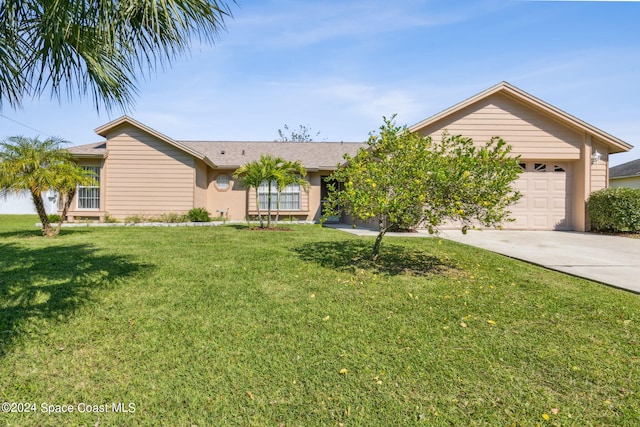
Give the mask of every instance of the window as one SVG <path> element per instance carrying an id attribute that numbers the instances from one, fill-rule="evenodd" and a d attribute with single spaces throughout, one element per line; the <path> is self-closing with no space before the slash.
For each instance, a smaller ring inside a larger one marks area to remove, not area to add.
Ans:
<path id="1" fill-rule="evenodd" d="M 222 174 L 223 175 L 219 175 L 216 179 L 216 187 L 220 190 L 225 190 L 229 188 L 230 182 L 229 176 Z"/>
<path id="2" fill-rule="evenodd" d="M 78 186 L 77 195 L 77 201 L 78 209 L 100 209 L 100 166 L 83 166 L 83 169 L 91 171 L 95 174 L 95 185 L 91 186 Z"/>
<path id="3" fill-rule="evenodd" d="M 554 172 L 565 172 L 565 169 L 563 167 L 556 165 L 554 165 Z"/>
<path id="4" fill-rule="evenodd" d="M 535 163 L 534 166 L 534 170 L 537 172 L 546 172 L 547 170 L 547 165 L 544 163 Z"/>
<path id="5" fill-rule="evenodd" d="M 280 192 L 280 210 L 287 211 L 291 211 L 300 210 L 300 184 L 293 184 L 285 187 L 285 189 Z M 260 210 L 267 210 L 268 202 L 269 185 L 267 182 L 263 182 L 258 188 L 258 199 Z M 271 210 L 276 210 L 278 207 L 278 192 L 276 182 L 271 182 Z"/>

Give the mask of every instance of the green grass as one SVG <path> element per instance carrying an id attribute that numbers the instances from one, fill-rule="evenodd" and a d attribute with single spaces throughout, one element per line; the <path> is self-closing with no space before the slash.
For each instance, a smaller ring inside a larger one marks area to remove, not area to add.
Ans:
<path id="1" fill-rule="evenodd" d="M 102 426 L 405 426 L 637 426 L 640 415 L 640 297 L 440 239 L 385 238 L 379 263 L 365 261 L 374 239 L 356 237 L 315 226 L 291 226 L 289 232 L 251 231 L 236 225 L 200 228 L 148 228 L 130 227 L 65 229 L 57 239 L 39 238 L 35 217 L 0 216 L 0 401 L 36 403 L 36 413 L 0 413 L 0 424 L 11 426 L 97 425 Z M 73 405 L 74 414 L 43 414 L 42 405 Z M 107 405 L 102 413 L 79 413 L 80 404 Z M 113 412 L 111 403 L 135 404 L 135 412 Z"/>

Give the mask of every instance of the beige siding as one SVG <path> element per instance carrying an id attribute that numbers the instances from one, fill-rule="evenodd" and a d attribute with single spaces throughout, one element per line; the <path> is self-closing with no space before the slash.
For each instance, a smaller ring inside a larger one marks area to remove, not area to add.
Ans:
<path id="1" fill-rule="evenodd" d="M 609 163 L 608 155 L 608 151 L 606 147 L 598 144 L 593 144 L 594 153 L 597 150 L 602 156 L 598 164 L 591 164 L 591 175 L 590 188 L 591 192 L 596 191 L 607 188 Z"/>
<path id="2" fill-rule="evenodd" d="M 106 189 L 106 181 L 105 176 L 106 166 L 106 162 L 101 159 L 81 159 L 77 162 L 81 166 L 96 166 L 100 167 L 100 176 L 98 177 L 100 186 L 100 209 L 78 209 L 77 193 L 74 197 L 67 213 L 67 219 L 71 221 L 81 218 L 85 218 L 95 220 L 103 220 L 106 209 L 105 201 Z"/>
<path id="3" fill-rule="evenodd" d="M 302 187 L 300 190 L 300 210 L 294 211 L 281 211 L 281 215 L 293 215 L 297 217 L 304 217 L 303 219 L 308 218 L 309 212 L 309 193 L 305 192 Z M 252 188 L 249 192 L 249 214 L 253 215 L 257 214 L 256 197 L 256 190 Z"/>
<path id="4" fill-rule="evenodd" d="M 194 179 L 195 183 L 194 192 L 194 207 L 207 208 L 207 196 L 208 180 L 207 165 L 199 159 L 195 159 L 195 168 L 194 172 L 195 176 Z"/>
<path id="5" fill-rule="evenodd" d="M 640 176 L 635 177 L 624 178 L 614 179 L 610 179 L 609 184 L 610 188 L 622 188 L 620 187 L 629 188 L 640 188 Z"/>
<path id="6" fill-rule="evenodd" d="M 185 212 L 194 207 L 194 194 L 195 166 L 194 157 L 142 131 L 130 126 L 124 126 L 116 129 L 108 135 L 107 148 L 109 152 L 106 179 L 109 185 L 106 189 L 106 208 L 113 217 L 121 219 L 131 214 L 146 215 L 155 215 L 172 212 Z"/>
<path id="7" fill-rule="evenodd" d="M 426 135 L 430 135 L 435 139 L 439 139 L 444 129 L 451 134 L 460 134 L 464 136 L 473 138 L 475 143 L 482 144 L 487 143 L 492 136 L 499 136 L 512 146 L 514 155 L 521 155 L 523 159 L 539 159 L 574 160 L 580 158 L 580 147 L 582 143 L 582 136 L 579 132 L 575 131 L 520 103 L 507 96 L 500 94 L 496 94 L 491 96 L 442 119 L 419 131 Z"/>

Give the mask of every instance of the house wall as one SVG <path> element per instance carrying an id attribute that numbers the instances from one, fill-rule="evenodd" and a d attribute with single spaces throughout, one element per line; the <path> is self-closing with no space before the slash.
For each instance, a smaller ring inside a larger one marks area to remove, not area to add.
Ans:
<path id="1" fill-rule="evenodd" d="M 257 216 L 256 197 L 255 188 L 249 191 L 237 181 L 233 179 L 234 170 L 216 169 L 208 172 L 207 210 L 214 216 L 219 216 L 222 211 L 227 212 L 228 220 L 241 221 L 246 220 L 248 215 L 252 217 Z M 298 220 L 316 221 L 320 218 L 321 204 L 321 172 L 312 172 L 308 174 L 307 179 L 310 183 L 309 192 L 301 191 L 301 209 L 297 211 L 280 211 L 280 218 L 293 217 Z M 218 188 L 216 181 L 219 175 L 226 175 L 230 180 L 229 188 L 225 189 Z M 330 175 L 328 171 L 323 175 Z M 263 215 L 267 212 L 262 211 Z"/>
<path id="2" fill-rule="evenodd" d="M 77 193 L 74 197 L 67 213 L 67 220 L 73 221 L 77 219 L 83 219 L 100 220 L 104 219 L 105 209 L 105 201 L 106 189 L 105 185 L 106 169 L 106 161 L 101 158 L 82 158 L 77 161 L 80 166 L 96 166 L 100 167 L 100 175 L 98 178 L 100 185 L 100 209 L 78 209 Z M 62 205 L 58 205 L 58 213 L 61 214 Z"/>
<path id="3" fill-rule="evenodd" d="M 124 125 L 113 129 L 107 136 L 108 159 L 103 182 L 106 183 L 103 209 L 116 219 L 123 219 L 132 214 L 151 216 L 172 212 L 185 213 L 194 207 L 195 199 L 203 203 L 205 191 L 194 190 L 194 180 L 204 184 L 202 165 L 196 169 L 195 159 L 190 155 L 141 130 L 129 125 Z"/>
<path id="4" fill-rule="evenodd" d="M 246 220 L 247 193 L 244 187 L 238 182 L 233 179 L 233 174 L 234 170 L 218 169 L 213 170 L 209 169 L 208 174 L 207 209 L 213 217 L 225 214 L 229 220 Z M 229 179 L 229 185 L 227 189 L 222 189 L 218 188 L 216 181 L 219 175 L 226 175 Z"/>
<path id="5" fill-rule="evenodd" d="M 202 161 L 198 159 L 195 159 L 194 178 L 195 185 L 194 188 L 194 203 L 193 207 L 207 208 L 207 202 L 208 178 L 208 166 Z"/>
<path id="6" fill-rule="evenodd" d="M 579 159 L 582 141 L 582 135 L 578 132 L 568 128 L 540 113 L 503 94 L 495 94 L 485 99 L 480 101 L 419 130 L 424 135 L 430 135 L 435 140 L 439 140 L 444 129 L 453 135 L 460 134 L 466 137 L 471 137 L 475 143 L 484 144 L 494 136 L 499 136 L 513 147 L 513 155 L 521 155 L 524 160 L 531 159 L 538 159 L 575 160 Z"/>
<path id="7" fill-rule="evenodd" d="M 18 193 L 13 193 L 11 192 L 0 196 L 0 214 L 37 214 L 29 191 L 22 191 Z M 52 190 L 49 190 L 42 195 L 46 212 L 52 214 L 57 212 L 57 203 L 58 197 L 57 193 Z"/>
<path id="8" fill-rule="evenodd" d="M 281 218 L 292 216 L 299 220 L 312 220 L 315 213 L 310 211 L 310 207 L 313 206 L 319 205 L 319 188 L 318 191 L 318 203 L 310 203 L 310 191 L 306 193 L 302 187 L 300 190 L 300 210 L 290 211 L 281 210 L 280 213 Z M 256 202 L 256 189 L 252 189 L 247 193 L 249 194 L 248 205 L 249 216 L 253 216 L 258 214 Z M 316 181 L 315 177 L 308 175 L 306 180 L 310 181 L 312 180 Z M 319 187 L 319 178 L 317 178 L 317 184 Z"/>
<path id="9" fill-rule="evenodd" d="M 633 177 L 621 178 L 609 179 L 609 187 L 614 188 L 640 188 L 640 176 L 635 176 Z"/>
<path id="10" fill-rule="evenodd" d="M 608 182 L 609 158 L 608 149 L 603 145 L 594 142 L 593 147 L 593 151 L 598 151 L 602 156 L 598 163 L 590 165 L 591 169 L 590 192 L 596 191 L 607 188 Z"/>

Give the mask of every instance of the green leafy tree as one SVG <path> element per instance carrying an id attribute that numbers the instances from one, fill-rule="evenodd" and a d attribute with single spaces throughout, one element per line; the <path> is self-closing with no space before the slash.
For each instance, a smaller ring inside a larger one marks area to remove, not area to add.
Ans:
<path id="1" fill-rule="evenodd" d="M 317 132 L 313 135 L 310 127 L 299 125 L 299 130 L 290 130 L 286 123 L 284 126 L 284 132 L 282 129 L 278 129 L 279 138 L 276 140 L 279 142 L 313 142 L 315 137 L 319 136 L 321 132 Z"/>
<path id="2" fill-rule="evenodd" d="M 94 180 L 90 173 L 76 164 L 71 154 L 61 146 L 66 142 L 57 138 L 49 138 L 42 141 L 37 138 L 28 138 L 20 136 L 14 136 L 0 143 L 0 193 L 29 191 L 42 225 L 42 232 L 44 236 L 56 236 L 60 229 L 60 224 L 56 230 L 51 225 L 45 209 L 42 193 L 50 189 L 59 191 L 61 196 L 67 199 L 61 221 L 65 216 L 77 185 L 90 185 Z"/>
<path id="3" fill-rule="evenodd" d="M 470 138 L 444 134 L 439 142 L 394 124 L 395 116 L 390 119 L 385 118 L 378 134 L 372 134 L 367 143 L 368 147 L 360 149 L 354 157 L 345 156 L 345 165 L 337 170 L 330 178 L 342 184 L 340 189 L 330 184 L 331 191 L 327 201 L 325 218 L 345 212 L 357 220 L 376 221 L 379 225 L 379 232 L 373 248 L 372 258 L 377 259 L 384 234 L 393 229 L 408 229 L 420 226 L 425 227 L 432 233 L 437 232 L 439 226 L 448 221 L 459 223 L 464 233 L 475 223 L 489 227 L 498 226 L 508 219 L 509 212 L 507 208 L 521 196 L 511 188 L 520 171 L 517 157 L 510 156 L 510 147 L 499 137 L 492 138 L 485 146 L 477 147 Z"/>
<path id="4" fill-rule="evenodd" d="M 132 0 L 108 1 L 62 0 L 52 1 L 30 0 L 1 0 L 0 5 L 0 105 L 19 106 L 25 97 L 37 97 L 47 91 L 59 99 L 64 92 L 70 97 L 74 93 L 84 95 L 91 93 L 97 109 L 101 102 L 108 108 L 117 105 L 125 107 L 131 105 L 135 91 L 138 72 L 150 72 L 158 66 L 164 67 L 186 53 L 194 40 L 213 42 L 224 27 L 224 19 L 231 15 L 229 5 L 217 0 Z"/>

